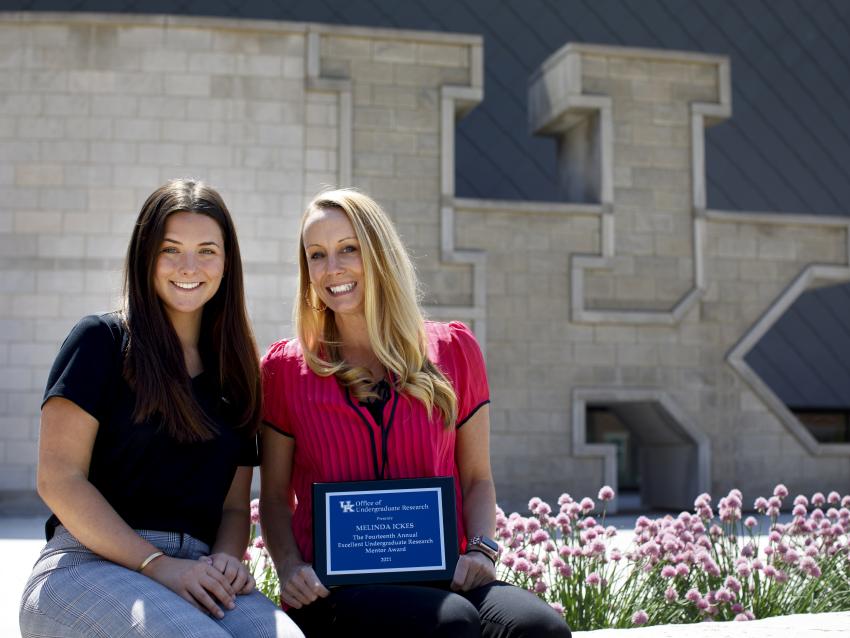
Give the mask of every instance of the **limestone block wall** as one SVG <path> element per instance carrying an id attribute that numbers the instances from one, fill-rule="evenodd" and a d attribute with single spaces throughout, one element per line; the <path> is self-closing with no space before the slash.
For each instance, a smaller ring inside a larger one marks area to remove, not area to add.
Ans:
<path id="1" fill-rule="evenodd" d="M 115 309 L 120 297 L 120 272 L 133 221 L 146 195 L 171 176 L 193 176 L 207 181 L 220 190 L 237 224 L 244 263 L 249 310 L 261 349 L 290 331 L 291 298 L 295 290 L 298 221 L 306 201 L 321 187 L 356 184 L 374 194 L 393 213 L 418 257 L 431 299 L 443 302 L 469 297 L 469 266 L 439 267 L 440 87 L 445 84 L 470 85 L 475 64 L 480 87 L 480 37 L 335 27 L 298 23 L 94 14 L 0 14 L 0 491 L 34 488 L 39 406 L 47 373 L 61 341 L 80 316 Z"/>
<path id="2" fill-rule="evenodd" d="M 374 195 L 394 217 L 417 263 L 428 313 L 471 323 L 487 355 L 491 392 L 493 466 L 501 505 L 518 509 L 534 494 L 553 500 L 564 490 L 582 496 L 617 480 L 614 447 L 587 441 L 586 407 L 595 404 L 611 405 L 646 440 L 644 462 L 653 503 L 684 508 L 696 490 L 764 492 L 781 480 L 793 490 L 829 489 L 850 482 L 850 448 L 820 445 L 745 364 L 746 351 L 806 286 L 848 279 L 848 222 L 833 219 L 707 210 L 705 196 L 704 127 L 731 116 L 730 64 L 724 56 L 570 44 L 551 56 L 530 79 L 529 129 L 557 138 L 565 203 L 457 199 L 454 187 L 454 125 L 483 98 L 482 38 L 473 36 L 260 21 L 69 14 L 0 14 L 0 490 L 30 490 L 34 486 L 38 409 L 47 371 L 62 338 L 82 314 L 109 310 L 117 305 L 121 264 L 132 222 L 146 194 L 168 177 L 193 174 L 220 188 L 241 233 L 250 311 L 261 347 L 289 332 L 299 217 L 306 201 L 323 185 L 355 185 Z"/>
<path id="3" fill-rule="evenodd" d="M 493 390 L 494 461 L 503 501 L 521 504 L 532 492 L 552 499 L 562 491 L 593 495 L 602 483 L 616 483 L 615 447 L 587 441 L 585 407 L 598 404 L 614 407 L 636 435 L 648 438 L 644 480 L 651 485 L 650 503 L 670 507 L 688 507 L 698 491 L 723 492 L 737 485 L 751 495 L 769 492 L 778 481 L 805 493 L 850 481 L 850 445 L 819 445 L 773 393 L 747 367 L 742 358 L 753 344 L 809 284 L 848 280 L 848 222 L 831 218 L 709 211 L 705 207 L 703 127 L 731 115 L 728 61 L 721 56 L 571 44 L 549 57 L 529 83 L 531 130 L 558 138 L 565 190 L 585 205 L 554 205 L 456 200 L 457 245 L 485 252 L 488 363 Z M 691 494 L 677 489 L 684 480 Z"/>

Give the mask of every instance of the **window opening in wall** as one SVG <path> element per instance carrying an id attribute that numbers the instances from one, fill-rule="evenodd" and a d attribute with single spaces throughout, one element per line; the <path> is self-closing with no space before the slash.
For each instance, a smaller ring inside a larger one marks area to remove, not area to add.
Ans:
<path id="1" fill-rule="evenodd" d="M 702 473 L 708 460 L 700 456 L 700 444 L 683 424 L 657 399 L 636 399 L 617 401 L 588 403 L 585 409 L 585 427 L 588 444 L 612 445 L 615 453 L 618 506 L 619 511 L 688 509 L 699 492 L 703 483 Z"/>
<path id="2" fill-rule="evenodd" d="M 620 512 L 641 509 L 640 488 L 640 478 L 638 466 L 637 447 L 634 443 L 630 429 L 606 406 L 587 406 L 587 413 L 586 422 L 588 442 L 612 444 L 616 446 L 617 472 L 617 479 L 618 507 Z"/>
<path id="3" fill-rule="evenodd" d="M 850 410 L 815 410 L 808 408 L 791 408 L 792 411 L 819 443 L 850 443 Z"/>

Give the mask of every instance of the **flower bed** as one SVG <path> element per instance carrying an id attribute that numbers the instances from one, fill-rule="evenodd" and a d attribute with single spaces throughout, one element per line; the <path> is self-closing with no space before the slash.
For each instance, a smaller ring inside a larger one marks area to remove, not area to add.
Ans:
<path id="1" fill-rule="evenodd" d="M 743 494 L 736 489 L 720 500 L 715 514 L 708 493 L 696 498 L 694 512 L 653 519 L 642 516 L 636 520 L 633 541 L 623 550 L 613 547 L 617 529 L 605 525 L 605 506 L 615 495 L 609 486 L 599 491 L 600 509 L 590 497 L 575 501 L 566 493 L 558 499 L 558 512 L 539 498 L 531 498 L 528 517 L 514 512 L 508 516 L 497 507 L 497 536 L 503 547 L 498 574 L 502 580 L 533 591 L 563 615 L 574 631 L 653 624 L 688 623 L 706 620 L 747 620 L 785 614 L 850 610 L 850 495 L 816 493 L 809 499 L 801 495 L 793 500 L 792 520 L 785 525 L 777 521 L 789 490 L 779 484 L 770 498 L 756 498 L 753 507 L 769 520 L 763 530 L 754 516 L 742 517 Z M 271 561 L 257 532 L 255 515 L 252 527 L 252 547 L 247 555 L 261 591 L 276 600 L 278 585 Z"/>

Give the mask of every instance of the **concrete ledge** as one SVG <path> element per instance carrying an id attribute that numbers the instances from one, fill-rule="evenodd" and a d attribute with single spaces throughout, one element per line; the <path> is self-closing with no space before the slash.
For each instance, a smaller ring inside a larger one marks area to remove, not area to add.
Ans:
<path id="1" fill-rule="evenodd" d="M 850 611 L 818 614 L 805 614 L 782 616 L 747 622 L 713 622 L 673 625 L 662 625 L 629 629 L 607 629 L 583 632 L 573 632 L 576 638 L 740 638 L 784 638 L 791 636 L 798 638 L 829 638 L 850 635 Z"/>

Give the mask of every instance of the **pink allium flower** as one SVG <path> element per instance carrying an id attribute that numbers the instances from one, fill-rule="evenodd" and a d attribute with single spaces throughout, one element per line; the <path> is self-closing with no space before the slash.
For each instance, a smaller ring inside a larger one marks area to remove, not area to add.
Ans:
<path id="1" fill-rule="evenodd" d="M 514 570 L 519 573 L 528 573 L 531 569 L 531 565 L 527 559 L 523 558 L 518 558 L 515 563 Z"/>
<path id="2" fill-rule="evenodd" d="M 535 513 L 539 516 L 546 516 L 552 512 L 551 508 L 549 504 L 542 501 L 538 506 Z"/>
<path id="3" fill-rule="evenodd" d="M 590 545 L 591 555 L 597 555 L 604 554 L 606 547 L 605 543 L 600 539 L 596 538 Z"/>
<path id="4" fill-rule="evenodd" d="M 558 568 L 559 574 L 565 578 L 570 578 L 573 573 L 572 566 L 565 564 Z"/>
<path id="5" fill-rule="evenodd" d="M 730 606 L 730 610 L 731 612 L 736 614 L 741 613 L 744 611 L 743 605 L 739 603 L 735 603 Z"/>
<path id="6" fill-rule="evenodd" d="M 598 495 L 598 499 L 604 502 L 612 501 L 615 496 L 615 492 L 611 487 L 606 485 L 602 487 L 599 491 Z"/>
<path id="7" fill-rule="evenodd" d="M 600 575 L 596 572 L 591 572 L 585 579 L 586 584 L 592 586 L 597 586 L 601 583 L 601 579 Z"/>
<path id="8" fill-rule="evenodd" d="M 622 554 L 619 550 L 615 549 L 613 549 L 610 553 L 609 557 L 611 561 L 617 562 L 621 560 L 622 558 Z"/>
<path id="9" fill-rule="evenodd" d="M 541 594 L 547 591 L 548 587 L 546 583 L 542 580 L 537 580 L 534 584 L 534 593 Z"/>
<path id="10" fill-rule="evenodd" d="M 774 530 L 769 533 L 768 538 L 769 541 L 774 543 L 778 543 L 781 539 L 781 535 L 778 531 Z"/>
<path id="11" fill-rule="evenodd" d="M 565 612 L 564 608 L 560 603 L 556 602 L 550 602 L 549 605 L 553 609 L 561 616 L 563 617 Z"/>
<path id="12" fill-rule="evenodd" d="M 751 619 L 744 613 L 739 613 L 734 617 L 734 621 L 740 621 L 738 622 L 744 621 L 748 621 Z"/>
<path id="13" fill-rule="evenodd" d="M 825 516 L 822 510 L 818 507 L 812 511 L 810 515 L 810 519 L 816 523 L 820 523 L 824 518 Z"/>
<path id="14" fill-rule="evenodd" d="M 573 502 L 573 500 L 571 496 L 567 493 L 564 493 L 559 496 L 557 503 L 558 502 L 559 506 L 562 506 Z"/>
<path id="15" fill-rule="evenodd" d="M 700 592 L 695 588 L 690 588 L 685 595 L 685 597 L 689 602 L 695 603 L 701 599 Z"/>
<path id="16" fill-rule="evenodd" d="M 795 506 L 800 505 L 807 507 L 808 505 L 808 500 L 806 496 L 802 495 L 797 495 L 794 500 L 793 503 Z"/>
<path id="17" fill-rule="evenodd" d="M 644 625 L 649 619 L 648 614 L 643 610 L 639 610 L 634 613 L 631 619 L 633 625 L 638 626 Z"/>
<path id="18" fill-rule="evenodd" d="M 817 492 L 812 495 L 811 502 L 814 507 L 820 507 L 824 505 L 826 500 L 822 492 Z"/>
<path id="19" fill-rule="evenodd" d="M 766 546 L 763 550 L 766 556 L 771 556 L 775 551 L 774 547 L 770 546 Z"/>
<path id="20" fill-rule="evenodd" d="M 647 556 L 650 556 L 654 558 L 658 557 L 660 553 L 660 549 L 658 545 L 653 541 L 651 541 L 642 546 L 641 553 Z"/>
<path id="21" fill-rule="evenodd" d="M 566 528 L 570 526 L 570 520 L 566 513 L 560 512 L 555 518 L 555 524 L 562 527 Z"/>
<path id="22" fill-rule="evenodd" d="M 587 513 L 591 511 L 595 508 L 595 504 L 593 500 L 588 497 L 586 497 L 581 500 L 580 505 L 582 512 Z"/>
<path id="23" fill-rule="evenodd" d="M 802 505 L 795 505 L 792 511 L 792 515 L 796 517 L 804 517 L 807 512 L 807 508 Z"/>
<path id="24" fill-rule="evenodd" d="M 242 560 L 250 562 L 252 559 L 252 557 L 250 553 L 247 548 L 246 548 L 245 552 L 244 552 Z"/>
<path id="25" fill-rule="evenodd" d="M 531 545 L 538 545 L 543 543 L 549 540 L 549 536 L 548 532 L 542 529 L 539 529 L 532 533 L 531 538 Z"/>
<path id="26" fill-rule="evenodd" d="M 796 564 L 799 559 L 799 555 L 794 549 L 790 549 L 784 554 L 783 559 L 787 564 L 792 565 Z"/>
<path id="27" fill-rule="evenodd" d="M 769 506 L 766 511 L 766 515 L 772 518 L 775 518 L 779 516 L 780 512 L 780 508 L 777 506 Z"/>
<path id="28" fill-rule="evenodd" d="M 260 519 L 259 510 L 259 499 L 253 499 L 250 503 L 250 519 L 251 523 L 255 525 L 259 523 Z"/>
<path id="29" fill-rule="evenodd" d="M 787 487 L 782 483 L 776 485 L 773 492 L 774 496 L 781 498 L 787 497 L 789 493 Z"/>
<path id="30" fill-rule="evenodd" d="M 676 576 L 676 568 L 671 565 L 665 565 L 661 571 L 661 576 L 664 578 L 672 578 Z"/>
<path id="31" fill-rule="evenodd" d="M 715 598 L 718 602 L 723 603 L 729 602 L 734 599 L 734 594 L 726 588 L 719 588 L 715 594 Z"/>
<path id="32" fill-rule="evenodd" d="M 831 504 L 837 504 L 839 503 L 841 498 L 838 492 L 834 491 L 832 491 L 828 494 L 827 499 L 827 501 Z"/>
<path id="33" fill-rule="evenodd" d="M 742 562 L 736 565 L 736 570 L 739 575 L 743 578 L 747 578 L 751 575 L 752 571 L 750 564 L 746 562 Z"/>
<path id="34" fill-rule="evenodd" d="M 761 559 L 757 558 L 752 561 L 752 565 L 753 569 L 759 570 L 763 570 L 764 569 L 764 565 Z"/>
<path id="35" fill-rule="evenodd" d="M 613 536 L 617 535 L 617 528 L 612 525 L 610 525 L 605 528 L 605 536 L 609 538 L 613 537 Z"/>
<path id="36" fill-rule="evenodd" d="M 764 567 L 764 574 L 769 578 L 775 578 L 777 574 L 778 573 L 776 568 L 772 565 L 768 565 Z"/>
<path id="37" fill-rule="evenodd" d="M 841 503 L 842 507 L 850 509 L 850 495 L 846 495 L 842 498 Z"/>
<path id="38" fill-rule="evenodd" d="M 677 600 L 678 596 L 676 590 L 672 587 L 668 587 L 665 591 L 665 598 L 668 602 L 672 602 Z"/>
<path id="39" fill-rule="evenodd" d="M 501 557 L 501 562 L 506 566 L 510 568 L 514 565 L 517 558 L 516 555 L 510 552 L 505 552 Z"/>
<path id="40" fill-rule="evenodd" d="M 711 536 L 718 537 L 722 535 L 722 530 L 718 525 L 714 524 L 709 528 L 709 533 Z"/>
<path id="41" fill-rule="evenodd" d="M 701 611 L 703 611 L 707 610 L 710 606 L 709 602 L 705 599 L 705 598 L 701 597 L 695 602 L 696 607 Z"/>
<path id="42" fill-rule="evenodd" d="M 787 582 L 788 578 L 788 574 L 783 570 L 777 570 L 776 579 L 777 583 L 783 583 Z"/>
<path id="43" fill-rule="evenodd" d="M 715 577 L 719 576 L 721 572 L 719 567 L 715 561 L 709 558 L 704 562 L 703 566 L 706 572 L 711 576 Z"/>
<path id="44" fill-rule="evenodd" d="M 777 508 L 781 508 L 781 498 L 777 496 L 773 496 L 768 498 L 768 506 L 770 507 Z"/>
<path id="45" fill-rule="evenodd" d="M 536 497 L 532 497 L 528 503 L 528 509 L 533 512 L 534 512 L 542 501 L 540 498 L 535 496 Z"/>
<path id="46" fill-rule="evenodd" d="M 751 516 L 750 516 L 745 519 L 744 524 L 748 529 L 752 529 L 756 527 L 757 525 L 757 519 Z"/>
<path id="47" fill-rule="evenodd" d="M 535 518 L 529 518 L 526 522 L 526 531 L 532 533 L 540 529 L 541 525 L 540 521 Z"/>
<path id="48" fill-rule="evenodd" d="M 676 564 L 675 568 L 677 576 L 686 576 L 690 573 L 690 569 L 686 563 L 682 562 Z"/>
<path id="49" fill-rule="evenodd" d="M 253 545 L 255 548 L 262 549 L 265 547 L 264 538 L 263 540 L 262 536 L 257 536 L 254 540 Z"/>
<path id="50" fill-rule="evenodd" d="M 763 513 L 768 508 L 768 504 L 767 500 L 763 497 L 757 497 L 754 502 L 754 508 L 758 511 Z"/>
<path id="51" fill-rule="evenodd" d="M 732 576 L 727 576 L 724 582 L 724 586 L 733 592 L 737 594 L 741 591 L 741 585 L 740 581 L 736 578 Z"/>

